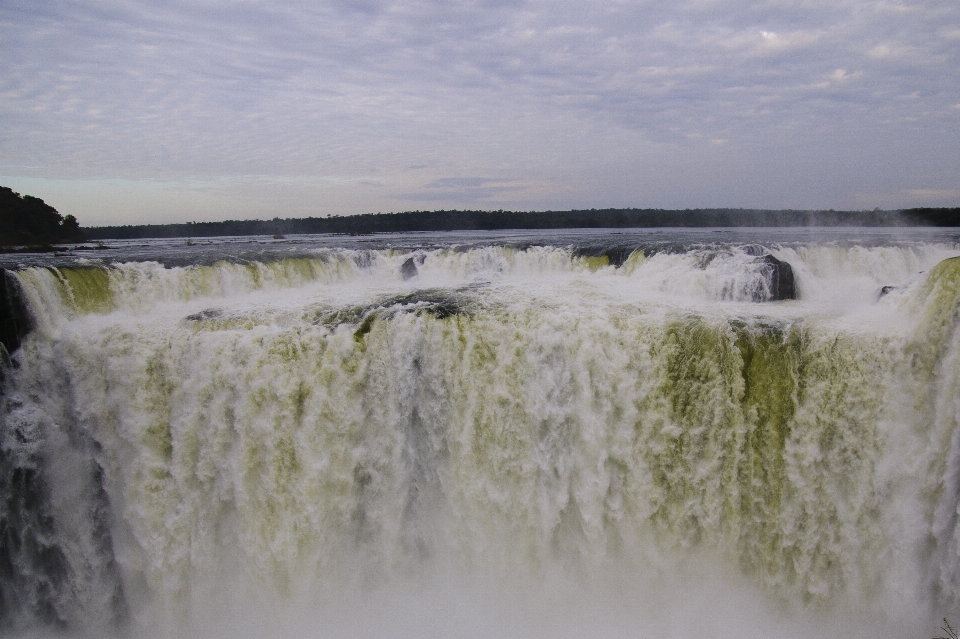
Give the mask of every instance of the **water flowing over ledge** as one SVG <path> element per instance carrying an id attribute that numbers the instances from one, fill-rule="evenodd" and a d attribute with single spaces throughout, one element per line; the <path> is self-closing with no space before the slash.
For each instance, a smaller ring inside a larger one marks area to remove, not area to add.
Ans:
<path id="1" fill-rule="evenodd" d="M 447 245 L 406 239 L 396 246 L 322 246 L 261 260 L 214 253 L 192 262 L 157 250 L 148 261 L 30 264 L 9 271 L 31 324 L 5 365 L 0 450 L 0 623 L 8 633 L 44 628 L 151 636 L 258 634 L 389 636 L 571 636 L 584 633 L 670 636 L 691 634 L 752 635 L 823 636 L 928 632 L 924 623 L 960 611 L 959 442 L 960 396 L 960 245 L 951 237 L 897 242 L 784 241 L 665 242 L 643 248 L 611 235 L 569 244 L 510 241 Z M 798 300 L 775 302 L 764 254 L 791 265 Z"/>

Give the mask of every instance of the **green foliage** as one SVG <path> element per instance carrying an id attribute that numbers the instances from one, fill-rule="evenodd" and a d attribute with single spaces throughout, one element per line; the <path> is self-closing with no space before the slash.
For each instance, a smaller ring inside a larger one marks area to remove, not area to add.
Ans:
<path id="1" fill-rule="evenodd" d="M 53 207 L 45 203 L 42 199 L 27 195 L 22 196 L 8 187 L 0 187 L 0 246 L 8 245 L 39 245 L 57 242 L 75 242 L 84 240 L 78 221 L 71 215 L 63 216 Z"/>
<path id="2" fill-rule="evenodd" d="M 945 617 L 943 620 L 944 626 L 941 627 L 941 630 L 946 634 L 932 639 L 960 639 L 960 636 L 956 630 L 955 630 Z"/>

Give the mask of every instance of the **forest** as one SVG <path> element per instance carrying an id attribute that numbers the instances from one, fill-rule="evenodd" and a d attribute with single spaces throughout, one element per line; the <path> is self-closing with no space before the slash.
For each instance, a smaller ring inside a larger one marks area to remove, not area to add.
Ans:
<path id="1" fill-rule="evenodd" d="M 895 226 L 960 226 L 960 208 L 918 208 L 902 210 L 845 211 L 825 210 L 773 210 L 720 208 L 672 210 L 664 209 L 600 209 L 528 212 L 497 210 L 460 210 L 416 211 L 338 216 L 257 220 L 106 226 L 82 228 L 73 214 L 64 216 L 41 199 L 17 193 L 8 187 L 0 187 L 0 246 L 24 246 L 34 249 L 52 250 L 51 244 L 117 239 L 123 239 L 305 234 L 360 234 L 426 231 L 471 231 L 521 229 L 710 227 Z"/>
<path id="2" fill-rule="evenodd" d="M 8 187 L 0 186 L 0 246 L 13 246 L 17 245 L 40 246 L 58 243 L 80 242 L 86 239 L 76 218 L 72 215 L 63 216 L 53 207 L 47 204 L 41 199 L 27 195 L 21 195 Z"/>
<path id="3" fill-rule="evenodd" d="M 846 211 L 822 210 L 815 211 L 736 209 L 601 209 L 530 212 L 464 210 L 418 211 L 341 216 L 189 223 L 93 227 L 83 231 L 90 240 L 255 235 L 280 235 L 306 233 L 364 234 L 386 232 L 501 230 L 510 229 L 625 228 L 701 227 L 890 226 L 960 226 L 960 208 L 920 208 L 903 210 Z"/>

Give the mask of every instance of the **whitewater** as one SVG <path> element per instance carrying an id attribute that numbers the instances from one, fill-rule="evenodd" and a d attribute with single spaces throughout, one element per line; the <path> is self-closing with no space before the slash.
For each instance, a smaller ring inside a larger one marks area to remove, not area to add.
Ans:
<path id="1" fill-rule="evenodd" d="M 0 420 L 0 633 L 11 636 L 230 637 L 932 637 L 944 616 L 960 622 L 960 232 L 934 229 L 660 229 L 234 238 L 108 242 L 105 247 L 54 255 L 0 255 L 10 308 L 20 309 L 18 340 L 3 350 Z M 795 294 L 781 300 L 770 264 L 789 264 Z"/>

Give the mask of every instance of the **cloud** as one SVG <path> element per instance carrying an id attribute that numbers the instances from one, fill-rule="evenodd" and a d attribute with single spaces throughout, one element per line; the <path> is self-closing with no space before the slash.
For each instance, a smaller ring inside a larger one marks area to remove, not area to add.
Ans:
<path id="1" fill-rule="evenodd" d="M 588 0 L 337 1 L 151 2 L 144 0 L 52 0 L 40 3 L 11 0 L 0 5 L 0 28 L 5 36 L 0 65 L 0 162 L 13 177 L 39 174 L 44 180 L 240 180 L 265 175 L 301 180 L 334 176 L 344 183 L 321 182 L 296 208 L 336 214 L 388 209 L 392 202 L 489 202 L 527 208 L 624 205 L 842 206 L 879 185 L 904 193 L 920 182 L 954 189 L 960 174 L 958 119 L 960 4 L 939 0 L 822 1 L 741 3 L 733 0 L 613 3 Z M 209 214 L 218 200 L 207 198 L 191 209 L 187 193 L 177 199 L 178 215 Z M 510 176 L 511 180 L 461 184 L 442 182 L 452 175 Z M 91 214 L 110 193 L 105 187 L 98 200 L 71 199 Z M 224 196 L 223 211 L 236 205 Z"/>
<path id="2" fill-rule="evenodd" d="M 404 193 L 393 196 L 397 199 L 426 202 L 475 203 L 487 201 L 507 193 L 520 190 L 524 187 L 512 180 L 502 180 L 490 178 L 468 177 L 459 177 L 455 178 L 439 178 L 423 186 L 421 190 L 411 193 Z"/>
<path id="3" fill-rule="evenodd" d="M 440 178 L 429 183 L 423 188 L 430 189 L 439 189 L 443 190 L 463 188 L 479 188 L 488 185 L 500 182 L 501 181 L 489 178 L 465 177 L 466 178 Z"/>
<path id="4" fill-rule="evenodd" d="M 907 192 L 911 198 L 926 202 L 931 200 L 950 201 L 955 201 L 960 200 L 960 189 L 911 189 Z"/>

